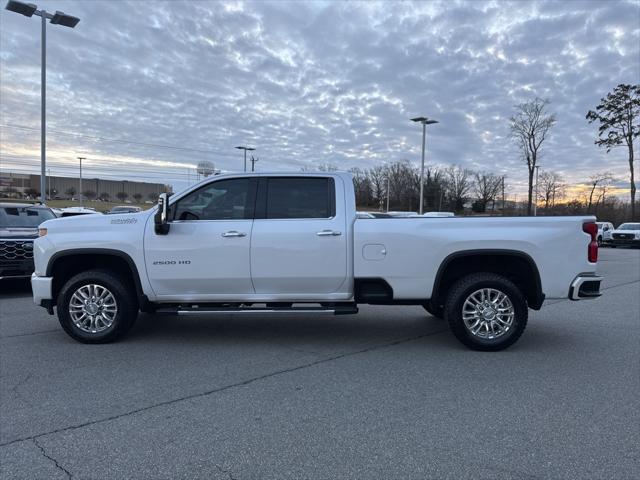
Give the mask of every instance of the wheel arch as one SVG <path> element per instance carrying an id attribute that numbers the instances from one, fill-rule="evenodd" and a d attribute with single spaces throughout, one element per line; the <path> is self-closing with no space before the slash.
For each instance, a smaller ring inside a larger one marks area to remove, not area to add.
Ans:
<path id="1" fill-rule="evenodd" d="M 80 272 L 92 269 L 101 269 L 119 273 L 131 281 L 141 305 L 145 304 L 146 298 L 143 292 L 138 269 L 131 256 L 120 250 L 97 248 L 82 248 L 59 251 L 55 253 L 49 260 L 46 270 L 46 277 L 53 277 L 52 294 L 52 300 L 55 305 L 59 291 L 69 278 Z"/>
<path id="2" fill-rule="evenodd" d="M 456 252 L 449 255 L 443 260 L 436 274 L 430 299 L 432 305 L 442 305 L 446 297 L 446 293 L 456 280 L 463 276 L 471 273 L 488 272 L 504 275 L 515 283 L 521 290 L 527 301 L 529 307 L 535 310 L 540 310 L 545 297 L 542 288 L 540 274 L 536 264 L 532 257 L 526 253 L 518 250 L 498 249 L 475 249 Z"/>

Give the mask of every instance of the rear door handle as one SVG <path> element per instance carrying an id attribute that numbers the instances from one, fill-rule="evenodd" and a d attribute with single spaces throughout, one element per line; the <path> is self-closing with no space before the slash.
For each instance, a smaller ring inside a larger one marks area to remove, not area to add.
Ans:
<path id="1" fill-rule="evenodd" d="M 246 233 L 240 232 L 233 230 L 231 231 L 229 231 L 222 233 L 222 237 L 245 237 L 246 235 Z"/>
<path id="2" fill-rule="evenodd" d="M 323 230 L 316 233 L 319 236 L 340 236 L 342 233 L 339 231 L 327 230 Z"/>

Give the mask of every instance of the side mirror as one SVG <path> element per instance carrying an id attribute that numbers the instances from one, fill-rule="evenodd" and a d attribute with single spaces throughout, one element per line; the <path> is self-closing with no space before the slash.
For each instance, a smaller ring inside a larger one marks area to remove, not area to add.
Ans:
<path id="1" fill-rule="evenodd" d="M 159 195 L 158 202 L 158 209 L 154 217 L 155 233 L 159 235 L 165 235 L 169 232 L 170 226 L 168 222 L 168 202 L 169 196 L 166 192 Z"/>

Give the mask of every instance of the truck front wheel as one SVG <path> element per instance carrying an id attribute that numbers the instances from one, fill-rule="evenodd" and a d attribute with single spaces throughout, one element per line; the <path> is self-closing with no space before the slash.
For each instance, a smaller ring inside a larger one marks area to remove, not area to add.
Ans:
<path id="1" fill-rule="evenodd" d="M 526 328 L 528 316 L 528 308 L 525 298 L 517 286 L 507 278 L 493 273 L 475 273 L 467 276 L 459 280 L 451 289 L 447 297 L 444 313 L 454 335 L 464 344 L 471 349 L 486 351 L 497 351 L 505 349 L 517 341 Z"/>
<path id="2" fill-rule="evenodd" d="M 138 309 L 137 300 L 132 287 L 118 275 L 105 270 L 92 270 L 77 274 L 67 281 L 61 289 L 57 299 L 57 307 L 59 322 L 66 333 L 76 340 L 83 343 L 106 343 L 114 341 L 124 336 L 133 325 L 138 315 Z"/>

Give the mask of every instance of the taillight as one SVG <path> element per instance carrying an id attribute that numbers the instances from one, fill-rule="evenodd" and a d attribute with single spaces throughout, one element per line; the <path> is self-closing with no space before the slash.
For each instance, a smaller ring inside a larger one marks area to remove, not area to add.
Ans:
<path id="1" fill-rule="evenodd" d="M 598 247 L 597 238 L 598 228 L 596 222 L 588 222 L 583 224 L 583 231 L 591 236 L 591 240 L 588 246 L 588 261 L 592 263 L 596 263 L 598 258 Z"/>

